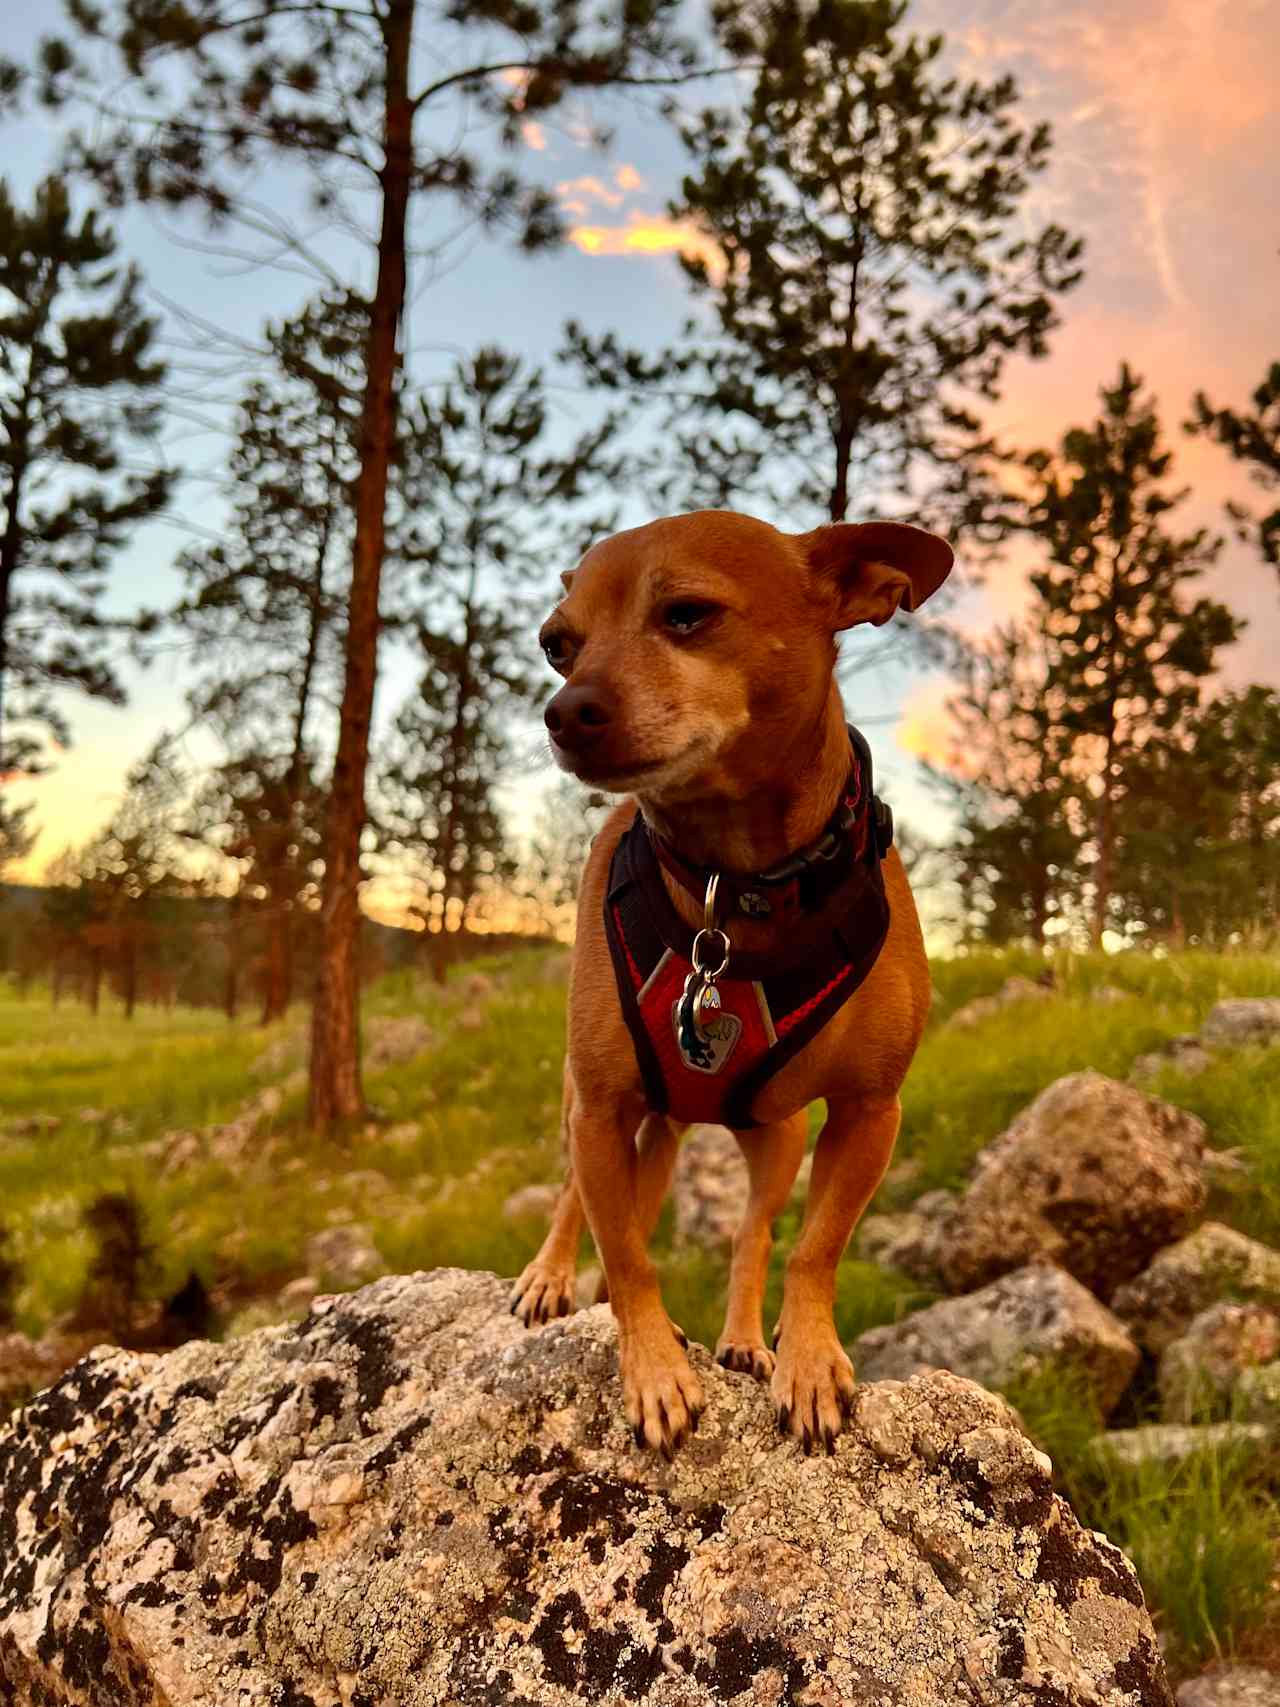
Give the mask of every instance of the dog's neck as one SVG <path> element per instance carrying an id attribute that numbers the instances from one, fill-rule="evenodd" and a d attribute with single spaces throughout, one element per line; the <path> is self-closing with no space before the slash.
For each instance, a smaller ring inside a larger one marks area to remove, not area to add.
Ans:
<path id="1" fill-rule="evenodd" d="M 758 776 L 747 776 L 724 792 L 677 804 L 638 797 L 647 823 L 690 865 L 744 874 L 766 870 L 817 838 L 834 814 L 850 770 L 850 743 L 839 693 L 833 680 L 821 714 L 781 747 L 771 739 Z"/>

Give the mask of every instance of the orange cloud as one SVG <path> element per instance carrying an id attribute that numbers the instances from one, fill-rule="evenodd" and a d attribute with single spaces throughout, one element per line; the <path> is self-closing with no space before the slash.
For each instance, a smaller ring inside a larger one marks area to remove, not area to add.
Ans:
<path id="1" fill-rule="evenodd" d="M 527 146 L 537 151 L 545 151 L 547 144 L 545 132 L 542 126 L 534 121 L 525 121 L 521 127 L 521 135 Z"/>
<path id="2" fill-rule="evenodd" d="M 574 198 L 574 205 L 581 205 L 583 201 L 596 200 L 609 207 L 618 207 L 625 199 L 621 191 L 610 188 L 594 176 L 583 176 L 576 179 L 563 181 L 555 186 L 557 196 Z"/>
<path id="3" fill-rule="evenodd" d="M 659 215 L 646 215 L 637 211 L 625 226 L 582 225 L 571 228 L 568 239 L 583 253 L 594 256 L 654 255 L 675 252 L 704 261 L 712 277 L 718 279 L 724 276 L 726 264 L 723 252 L 709 234 L 688 220 L 674 221 Z"/>
<path id="4" fill-rule="evenodd" d="M 639 190 L 644 188 L 644 181 L 635 167 L 629 164 L 625 164 L 619 167 L 615 175 L 615 182 L 624 190 Z"/>

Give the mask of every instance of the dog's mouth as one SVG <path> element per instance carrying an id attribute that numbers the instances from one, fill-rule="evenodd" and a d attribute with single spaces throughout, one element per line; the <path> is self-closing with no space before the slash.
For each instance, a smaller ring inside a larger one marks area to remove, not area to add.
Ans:
<path id="1" fill-rule="evenodd" d="M 700 775 L 709 758 L 706 744 L 695 739 L 679 752 L 650 757 L 632 756 L 621 758 L 615 753 L 589 749 L 575 753 L 559 745 L 552 739 L 551 748 L 557 765 L 588 786 L 607 793 L 662 798 L 672 793 L 683 791 L 692 780 Z"/>
<path id="2" fill-rule="evenodd" d="M 670 761 L 666 759 L 628 759 L 622 762 L 606 762 L 603 756 L 585 752 L 573 753 L 552 740 L 550 745 L 558 767 L 568 771 L 584 783 L 611 792 L 632 792 L 635 785 L 663 769 Z"/>

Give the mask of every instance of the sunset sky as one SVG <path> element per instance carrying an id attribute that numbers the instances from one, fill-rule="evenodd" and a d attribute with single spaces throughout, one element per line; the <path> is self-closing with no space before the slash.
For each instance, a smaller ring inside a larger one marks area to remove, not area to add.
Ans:
<path id="1" fill-rule="evenodd" d="M 1070 423 L 1092 419 L 1098 388 L 1126 358 L 1154 390 L 1177 452 L 1179 478 L 1195 490 L 1185 521 L 1221 525 L 1223 500 L 1249 491 L 1240 473 L 1218 449 L 1175 432 L 1200 387 L 1218 404 L 1242 404 L 1280 350 L 1280 11 L 1268 0 L 1069 0 L 1048 9 L 1034 0 L 928 0 L 910 13 L 918 29 L 945 29 L 955 70 L 987 79 L 1011 70 L 1019 79 L 1026 117 L 1054 123 L 1054 164 L 1035 190 L 1035 208 L 1086 237 L 1086 281 L 1067 298 L 1049 359 L 1010 368 L 1005 397 L 991 418 L 1008 440 L 1025 446 L 1053 442 Z M 444 277 L 416 280 L 407 338 L 416 371 L 427 376 L 479 342 L 496 340 L 534 360 L 549 360 L 567 317 L 655 348 L 673 336 L 689 305 L 674 250 L 706 242 L 698 233 L 674 227 L 663 210 L 679 184 L 681 147 L 659 122 L 634 108 L 615 110 L 616 144 L 608 157 L 590 151 L 572 111 L 525 130 L 526 167 L 554 188 L 573 227 L 570 247 L 530 261 L 481 241 Z M 132 703 L 123 712 L 82 702 L 70 706 L 77 741 L 50 776 L 13 792 L 36 801 L 43 835 L 21 876 L 34 877 L 63 845 L 85 839 L 112 809 L 126 766 L 181 717 L 184 657 L 177 651 L 128 676 Z M 124 250 L 141 263 L 158 305 L 174 300 L 246 335 L 297 305 L 312 287 L 294 274 L 236 267 L 189 245 L 195 228 L 137 210 L 118 219 Z M 945 681 L 904 668 L 853 683 L 850 714 L 867 719 L 883 787 L 900 815 L 928 833 L 946 829 L 913 755 L 941 753 Z M 216 480 L 226 445 L 215 435 L 178 422 L 167 445 L 171 461 L 191 471 L 171 522 L 153 523 L 115 565 L 112 607 L 122 611 L 170 602 L 178 586 L 169 566 L 195 527 L 217 526 Z M 1215 587 L 1251 624 L 1226 665 L 1228 679 L 1280 682 L 1280 584 L 1243 545 L 1228 544 Z M 0 125 L 0 169 L 23 195 L 56 158 L 58 135 L 44 120 Z M 1028 560 L 1015 554 L 962 607 L 962 620 L 976 631 L 1020 606 Z M 552 775 L 532 734 L 507 798 L 522 822 Z M 0 53 L 25 58 L 38 31 L 33 9 L 9 7 L 0 23 Z M 389 710 L 413 684 L 407 667 L 392 668 L 379 704 Z M 568 424 L 587 407 L 569 386 L 555 395 Z"/>

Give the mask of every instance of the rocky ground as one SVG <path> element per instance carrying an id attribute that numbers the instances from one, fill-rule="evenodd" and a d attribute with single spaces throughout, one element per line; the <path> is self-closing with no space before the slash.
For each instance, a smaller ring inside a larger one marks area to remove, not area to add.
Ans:
<path id="1" fill-rule="evenodd" d="M 1079 1526 L 1006 1404 L 946 1371 L 863 1386 L 851 1428 L 832 1457 L 807 1458 L 779 1437 L 766 1390 L 694 1353 L 710 1399 L 697 1437 L 672 1465 L 635 1451 L 623 1420 L 612 1319 L 604 1305 L 528 1334 L 508 1314 L 505 1282 L 456 1269 L 382 1281 L 350 1296 L 317 1299 L 302 1322 L 222 1345 L 195 1342 L 165 1356 L 101 1350 L 79 1364 L 0 1432 L 0 1682 L 6 1699 L 57 1707 L 182 1707 L 239 1701 L 335 1707 L 566 1703 L 842 1707 L 1167 1707 L 1172 1696 L 1135 1572 L 1119 1550 Z"/>
<path id="2" fill-rule="evenodd" d="M 1280 1456 L 1280 1260 L 1274 1160 L 1249 1127 L 1276 1094 L 1280 1001 L 1266 996 L 1204 1002 L 1196 1031 L 1177 1030 L 1152 1002 L 1135 1022 L 1135 993 L 1104 983 L 1075 994 L 1033 978 L 1012 978 L 967 1003 L 950 996 L 911 1077 L 900 1153 L 841 1273 L 838 1321 L 868 1392 L 919 1379 L 940 1368 L 1008 1397 L 1088 1528 L 1106 1528 L 1137 1559 L 1179 1686 L 1179 1707 L 1252 1707 L 1261 1688 L 1280 1706 L 1280 1606 L 1274 1511 Z M 449 1261 L 514 1273 L 534 1247 L 554 1197 L 558 988 L 498 970 L 472 974 L 428 1013 L 375 1011 L 367 1035 L 371 1082 L 383 1112 L 343 1155 L 316 1160 L 290 1122 L 299 1097 L 300 1034 L 284 1031 L 253 1057 L 258 1086 L 208 1115 L 157 1127 L 143 1099 L 26 1112 L 0 1138 L 0 1168 L 64 1147 L 77 1168 L 127 1154 L 156 1194 L 149 1220 L 181 1248 L 197 1213 L 223 1226 L 208 1301 L 228 1380 L 271 1324 L 310 1324 L 333 1313 L 325 1298 L 388 1271 Z M 742 1161 L 730 1133 L 706 1126 L 687 1135 L 658 1246 L 671 1313 L 713 1340 L 727 1248 L 744 1196 Z M 26 1334 L 0 1331 L 0 1392 L 15 1402 L 47 1386 L 105 1332 L 90 1332 L 68 1309 L 55 1324 Z M 154 1291 L 131 1320 L 135 1350 L 185 1337 Z M 770 1310 L 803 1198 L 804 1180 L 780 1224 Z M 790 1700 L 751 1678 L 752 1694 L 672 1694 L 671 1700 Z M 278 1236 L 289 1257 L 249 1273 L 253 1243 Z M 1238 1632 L 1246 1639 L 1242 1660 L 1190 1675 Z M 1006 1676 L 1000 1702 L 1062 1702 Z M 38 1252 L 51 1222 L 42 1205 L 18 1254 Z M 588 1638 L 570 1621 L 562 1641 L 574 1655 Z M 597 1275 L 582 1269 L 578 1302 L 593 1300 Z M 170 1367 L 145 1356 L 118 1365 L 136 1372 Z M 55 1429 L 45 1442 L 60 1455 L 72 1435 Z M 1158 1524 L 1158 1535 L 1139 1533 L 1138 1513 Z M 412 1238 L 401 1231 L 407 1206 L 417 1218 Z M 49 1244 L 51 1265 L 72 1247 Z"/>

